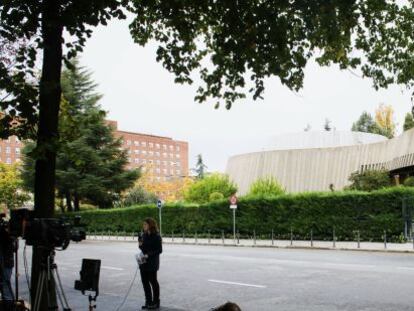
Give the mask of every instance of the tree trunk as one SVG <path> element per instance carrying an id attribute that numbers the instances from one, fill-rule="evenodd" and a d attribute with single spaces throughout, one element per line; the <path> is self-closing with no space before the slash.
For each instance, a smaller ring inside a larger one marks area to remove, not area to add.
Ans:
<path id="1" fill-rule="evenodd" d="M 39 119 L 37 137 L 37 147 L 43 155 L 36 160 L 35 171 L 34 208 L 36 217 L 41 218 L 53 217 L 55 200 L 55 175 L 56 153 L 56 145 L 58 138 L 58 117 L 61 94 L 60 80 L 62 65 L 62 35 L 63 27 L 59 17 L 60 5 L 60 1 L 56 0 L 43 0 L 42 5 L 41 23 L 43 44 L 43 63 L 40 83 L 39 102 Z M 45 248 L 37 247 L 33 247 L 32 264 L 31 296 L 34 300 L 38 289 L 37 284 L 41 267 L 42 258 L 47 257 L 48 252 Z M 47 294 L 45 290 L 40 298 L 40 310 L 53 310 L 56 304 L 55 284 L 51 284 L 50 303 L 48 307 Z M 32 305 L 36 302 L 32 300 Z"/>
<path id="2" fill-rule="evenodd" d="M 79 197 L 77 193 L 75 193 L 74 196 L 74 211 L 76 212 L 80 211 L 80 202 Z"/>
<path id="3" fill-rule="evenodd" d="M 71 196 L 69 191 L 67 191 L 66 194 L 66 198 L 67 210 L 68 212 L 72 212 L 73 210 Z"/>

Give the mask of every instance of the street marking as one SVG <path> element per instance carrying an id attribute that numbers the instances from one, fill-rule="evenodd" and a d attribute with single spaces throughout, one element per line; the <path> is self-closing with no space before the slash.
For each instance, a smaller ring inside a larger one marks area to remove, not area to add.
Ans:
<path id="1" fill-rule="evenodd" d="M 122 271 L 125 269 L 121 268 L 106 266 L 101 266 L 102 269 L 114 270 L 118 271 Z"/>
<path id="2" fill-rule="evenodd" d="M 407 270 L 414 271 L 414 267 L 397 267 L 397 269 L 402 270 Z"/>
<path id="3" fill-rule="evenodd" d="M 234 285 L 250 287 L 259 288 L 265 288 L 267 287 L 262 285 L 258 285 L 243 283 L 233 282 L 217 280 L 209 279 L 208 281 L 210 282 L 223 284 Z"/>

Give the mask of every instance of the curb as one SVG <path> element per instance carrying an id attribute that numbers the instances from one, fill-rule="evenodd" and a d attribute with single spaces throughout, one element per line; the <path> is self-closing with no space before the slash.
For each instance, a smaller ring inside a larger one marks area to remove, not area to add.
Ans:
<path id="1" fill-rule="evenodd" d="M 229 247 L 242 248 L 256 248 L 279 249 L 287 249 L 310 250 L 337 251 L 348 251 L 363 252 L 382 253 L 386 253 L 407 254 L 414 255 L 414 250 L 382 249 L 353 248 L 336 247 L 308 246 L 300 246 L 290 245 L 286 246 L 272 245 L 250 245 L 213 243 L 191 242 L 168 242 L 164 241 L 163 243 L 169 245 L 179 245 L 202 246 Z M 137 243 L 137 240 L 126 240 L 122 238 L 116 239 L 93 239 L 87 238 L 86 240 L 90 241 L 107 242 L 132 242 Z"/>

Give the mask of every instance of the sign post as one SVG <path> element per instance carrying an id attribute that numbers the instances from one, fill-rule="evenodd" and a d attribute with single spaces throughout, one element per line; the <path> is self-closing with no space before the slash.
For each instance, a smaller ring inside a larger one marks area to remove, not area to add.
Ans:
<path id="1" fill-rule="evenodd" d="M 157 202 L 157 207 L 159 211 L 159 232 L 161 237 L 162 235 L 162 207 L 163 203 L 161 199 L 158 199 Z"/>
<path id="2" fill-rule="evenodd" d="M 234 210 L 233 211 L 233 234 L 234 244 L 236 244 L 236 215 L 237 203 L 237 199 L 236 195 L 232 195 L 230 198 L 230 209 Z"/>

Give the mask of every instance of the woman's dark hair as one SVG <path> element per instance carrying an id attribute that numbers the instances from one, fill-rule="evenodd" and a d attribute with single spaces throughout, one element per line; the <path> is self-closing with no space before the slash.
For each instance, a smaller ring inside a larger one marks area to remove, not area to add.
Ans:
<path id="1" fill-rule="evenodd" d="M 212 309 L 211 311 L 241 311 L 240 307 L 236 304 L 231 302 L 228 302 L 218 307 Z"/>
<path id="2" fill-rule="evenodd" d="M 157 233 L 159 232 L 158 227 L 156 221 L 152 218 L 147 218 L 143 221 L 148 224 L 149 228 L 149 232 L 152 234 Z"/>

